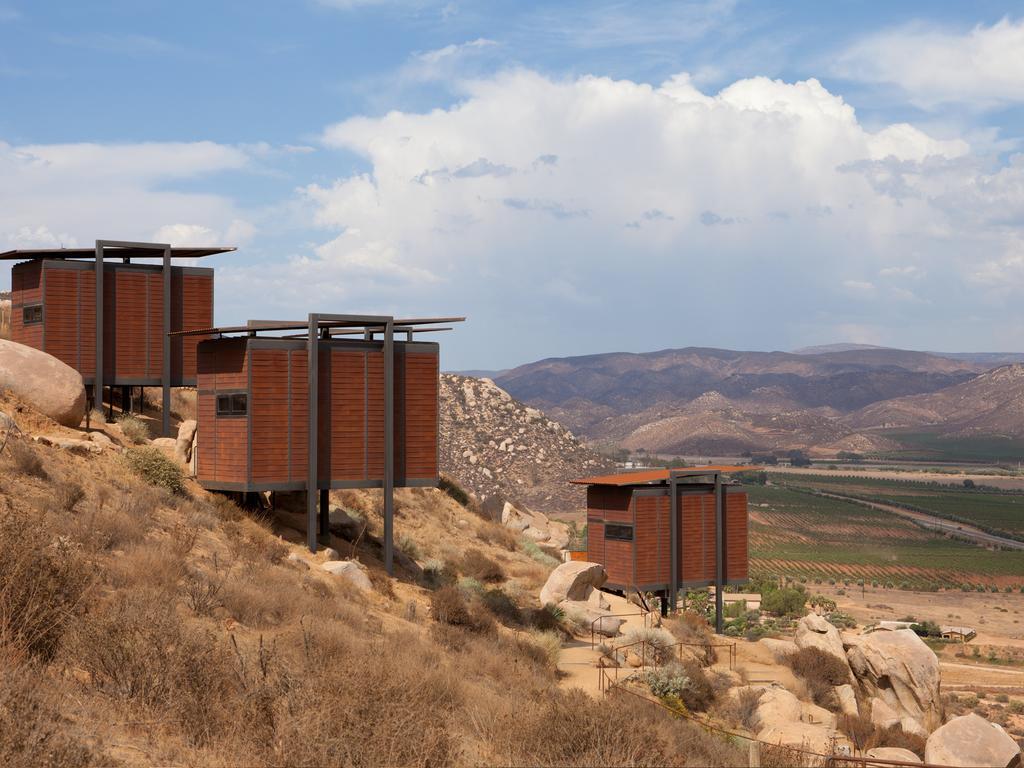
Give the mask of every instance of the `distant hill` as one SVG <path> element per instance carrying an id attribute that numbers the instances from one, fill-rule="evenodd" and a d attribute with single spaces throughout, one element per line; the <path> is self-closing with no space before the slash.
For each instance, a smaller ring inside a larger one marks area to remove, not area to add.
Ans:
<path id="1" fill-rule="evenodd" d="M 833 352 L 841 352 L 876 349 L 888 349 L 888 348 L 875 345 L 848 343 L 836 343 L 824 345 L 810 346 L 793 350 L 793 354 L 817 354 Z"/>
<path id="2" fill-rule="evenodd" d="M 935 428 L 936 434 L 959 437 L 986 434 L 1014 437 L 1024 437 L 1024 364 L 1011 364 L 994 369 L 962 383 L 935 392 L 887 400 L 871 404 L 846 417 L 845 422 L 855 429 L 926 427 Z"/>
<path id="3" fill-rule="evenodd" d="M 967 381 L 985 369 L 983 365 L 920 352 L 873 347 L 812 353 L 756 352 L 693 347 L 646 353 L 614 353 L 567 358 L 551 358 L 515 368 L 497 377 L 496 382 L 513 396 L 540 408 L 588 439 L 640 446 L 652 450 L 725 450 L 729 446 L 749 448 L 833 443 L 851 432 L 839 417 L 879 401 L 936 391 Z"/>

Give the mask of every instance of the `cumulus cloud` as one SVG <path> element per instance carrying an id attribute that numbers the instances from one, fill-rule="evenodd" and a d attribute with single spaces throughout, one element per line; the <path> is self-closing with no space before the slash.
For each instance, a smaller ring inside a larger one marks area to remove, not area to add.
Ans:
<path id="1" fill-rule="evenodd" d="M 16 145 L 0 142 L 0 247 L 35 247 L 90 243 L 97 238 L 146 239 L 194 244 L 209 237 L 218 243 L 236 238 L 243 239 L 252 234 L 252 226 L 233 202 L 220 194 L 175 191 L 173 184 L 202 178 L 211 174 L 246 169 L 251 159 L 242 149 L 210 142 L 174 143 L 102 144 L 97 143 Z"/>
<path id="2" fill-rule="evenodd" d="M 346 235 L 305 265 L 336 277 L 337 295 L 351 295 L 349 273 L 371 297 L 389 301 L 428 300 L 449 311 L 477 311 L 479 320 L 528 357 L 546 351 L 501 323 L 499 297 L 509 297 L 538 323 L 541 342 L 560 352 L 594 336 L 562 322 L 557 297 L 571 303 L 605 334 L 600 347 L 637 346 L 617 321 L 616 312 L 641 314 L 653 323 L 649 345 L 685 342 L 672 328 L 712 321 L 718 333 L 735 333 L 734 344 L 751 344 L 750 334 L 763 334 L 765 346 L 798 329 L 784 317 L 794 313 L 829 328 L 858 323 L 866 290 L 843 282 L 871 282 L 847 273 L 852 262 L 863 276 L 906 265 L 910 249 L 921 269 L 915 292 L 948 291 L 950 276 L 975 274 L 981 252 L 996 264 L 1024 217 L 1024 161 L 994 165 L 961 139 L 939 139 L 905 123 L 868 129 L 844 100 L 812 79 L 792 84 L 760 77 L 741 80 L 716 93 L 704 93 L 683 73 L 658 86 L 597 77 L 555 79 L 524 69 L 465 82 L 462 97 L 453 107 L 422 113 L 394 111 L 380 117 L 357 117 L 328 127 L 321 136 L 325 146 L 361 155 L 370 170 L 301 191 L 319 226 Z M 875 287 L 871 311 L 906 329 L 912 324 L 900 309 L 908 295 Z M 371 246 L 388 255 L 387 287 L 352 256 Z M 694 275 L 725 292 L 694 291 L 682 304 L 672 277 L 690 281 Z M 752 324 L 736 317 L 771 317 L 769 322 Z M 960 304 L 969 297 L 950 292 L 950 300 Z M 855 316 L 837 318 L 840 307 Z"/>
<path id="3" fill-rule="evenodd" d="M 905 26 L 877 33 L 855 43 L 838 58 L 835 70 L 840 76 L 875 83 L 891 83 L 901 87 L 913 103 L 928 109 L 944 103 L 959 102 L 985 107 L 1024 101 L 1024 19 L 1016 20 L 1005 18 L 990 26 L 979 25 L 966 32 L 955 32 L 920 24 Z"/>

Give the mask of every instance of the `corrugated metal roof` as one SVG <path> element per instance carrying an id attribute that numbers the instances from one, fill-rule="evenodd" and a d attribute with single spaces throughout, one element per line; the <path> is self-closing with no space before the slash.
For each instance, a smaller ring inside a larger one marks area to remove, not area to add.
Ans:
<path id="1" fill-rule="evenodd" d="M 670 473 L 678 477 L 696 477 L 759 470 L 761 467 L 746 465 L 708 465 L 699 467 L 668 468 L 611 474 L 578 479 L 570 481 L 575 484 L 624 486 L 635 485 L 654 485 L 667 483 L 670 478 Z"/>

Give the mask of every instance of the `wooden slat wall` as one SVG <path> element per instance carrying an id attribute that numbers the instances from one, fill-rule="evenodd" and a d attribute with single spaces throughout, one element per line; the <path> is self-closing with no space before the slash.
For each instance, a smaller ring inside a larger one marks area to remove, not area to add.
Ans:
<path id="1" fill-rule="evenodd" d="M 587 492 L 588 526 L 588 548 L 592 561 L 602 563 L 608 574 L 608 581 L 614 584 L 628 586 L 636 583 L 633 565 L 633 542 L 611 541 L 604 538 L 604 523 L 611 522 L 632 523 L 634 518 L 632 489 L 626 488 L 619 488 L 604 486 L 589 486 Z"/>
<path id="2" fill-rule="evenodd" d="M 198 390 L 197 415 L 201 426 L 199 438 L 198 480 L 246 483 L 248 475 L 248 418 L 217 418 L 216 413 L 216 392 L 226 390 L 245 391 L 247 387 L 249 358 L 246 339 L 232 339 L 202 346 L 198 359 Z"/>
<path id="3" fill-rule="evenodd" d="M 148 367 L 146 376 L 161 377 L 163 372 L 163 340 L 162 336 L 163 322 L 163 277 L 162 272 L 148 272 L 146 276 L 147 308 L 147 328 L 146 335 Z M 178 380 L 174 370 L 175 357 L 172 352 L 172 381 Z M 172 350 L 174 343 L 172 339 Z"/>
<path id="4" fill-rule="evenodd" d="M 280 483 L 289 481 L 289 448 L 287 439 L 289 427 L 289 386 L 288 349 L 254 349 L 249 352 L 252 371 L 252 389 L 249 396 L 249 411 L 252 422 L 252 482 Z"/>
<path id="5" fill-rule="evenodd" d="M 45 278 L 44 319 L 46 326 L 45 351 L 70 366 L 80 371 L 83 360 L 81 355 L 79 311 L 80 303 L 80 270 L 47 269 Z"/>
<path id="6" fill-rule="evenodd" d="M 172 330 L 191 330 L 213 327 L 214 317 L 213 309 L 214 291 L 213 275 L 186 274 L 176 269 L 172 274 Z M 172 337 L 172 379 L 190 381 L 196 376 L 196 349 L 199 342 L 207 337 L 200 336 Z"/>
<path id="7" fill-rule="evenodd" d="M 384 359 L 383 352 L 367 352 L 367 359 L 367 471 L 368 477 L 383 479 L 384 469 Z"/>
<path id="8" fill-rule="evenodd" d="M 96 292 L 95 273 L 91 270 L 76 270 L 79 275 L 79 301 L 80 313 L 78 317 L 81 345 L 81 367 L 76 366 L 83 377 L 94 378 L 96 367 Z"/>
<path id="9" fill-rule="evenodd" d="M 745 492 L 726 493 L 726 581 L 744 580 L 749 576 L 748 530 L 748 498 Z"/>
<path id="10" fill-rule="evenodd" d="M 124 269 L 112 269 L 109 274 L 104 274 L 104 284 L 110 283 L 114 285 L 115 298 L 111 318 L 115 336 L 114 344 L 105 350 L 105 354 L 113 353 L 115 361 L 113 379 L 126 378 L 143 378 L 149 375 L 147 356 L 150 333 L 148 322 L 149 309 L 147 291 L 148 275 L 140 271 Z"/>
<path id="11" fill-rule="evenodd" d="M 636 549 L 636 579 L 638 584 L 668 583 L 670 579 L 671 564 L 670 541 L 670 500 L 668 495 L 660 496 L 651 496 L 639 495 L 635 497 L 636 517 L 634 536 Z"/>
<path id="12" fill-rule="evenodd" d="M 406 353 L 396 358 L 396 373 L 401 370 L 401 376 L 396 375 L 396 455 L 397 476 L 409 479 L 432 479 L 438 476 L 437 462 L 439 417 L 438 413 L 439 359 L 436 353 Z M 404 454 L 398 455 L 404 445 Z M 401 387 L 397 386 L 400 377 Z"/>
<path id="13" fill-rule="evenodd" d="M 705 503 L 706 495 L 682 495 L 679 500 L 681 523 L 678 531 L 680 539 L 679 549 L 680 557 L 681 581 L 689 583 L 703 581 L 708 565 L 707 553 L 704 544 L 706 537 L 705 526 L 706 522 Z M 714 569 L 713 558 L 714 550 L 711 549 L 711 561 L 712 574 Z M 714 510 L 712 496 L 712 526 Z"/>
<path id="14" fill-rule="evenodd" d="M 12 270 L 12 303 L 11 340 L 38 349 L 43 349 L 43 324 L 23 325 L 22 308 L 27 304 L 37 304 L 42 302 L 42 274 L 39 262 L 23 262 L 15 265 Z M 44 307 L 44 324 L 48 318 Z"/>
<path id="15" fill-rule="evenodd" d="M 331 425 L 330 434 L 326 434 L 326 430 L 321 432 L 321 476 L 328 476 L 333 480 L 367 480 L 367 424 L 366 403 L 367 357 L 366 352 L 334 349 L 324 352 L 321 374 L 330 384 L 321 388 L 323 413 L 330 413 L 330 420 L 322 419 L 321 426 Z"/>
<path id="16" fill-rule="evenodd" d="M 309 409 L 308 386 L 308 355 L 306 349 L 289 350 L 291 377 L 291 423 L 290 436 L 291 456 L 289 480 L 293 482 L 306 482 L 308 473 L 308 429 Z"/>

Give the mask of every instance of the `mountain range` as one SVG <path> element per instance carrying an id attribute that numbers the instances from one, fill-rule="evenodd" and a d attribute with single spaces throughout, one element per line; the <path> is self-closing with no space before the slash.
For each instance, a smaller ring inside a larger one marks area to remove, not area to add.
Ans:
<path id="1" fill-rule="evenodd" d="M 662 453 L 725 453 L 747 451 L 805 449 L 823 455 L 840 451 L 875 452 L 898 449 L 899 443 L 891 429 L 926 428 L 941 436 L 995 434 L 1012 437 L 1024 435 L 1024 355 L 1009 353 L 933 353 L 859 345 L 843 344 L 801 349 L 794 352 L 756 352 L 694 347 L 645 353 L 614 353 L 542 360 L 499 373 L 494 380 L 516 398 L 541 409 L 592 443 Z"/>

